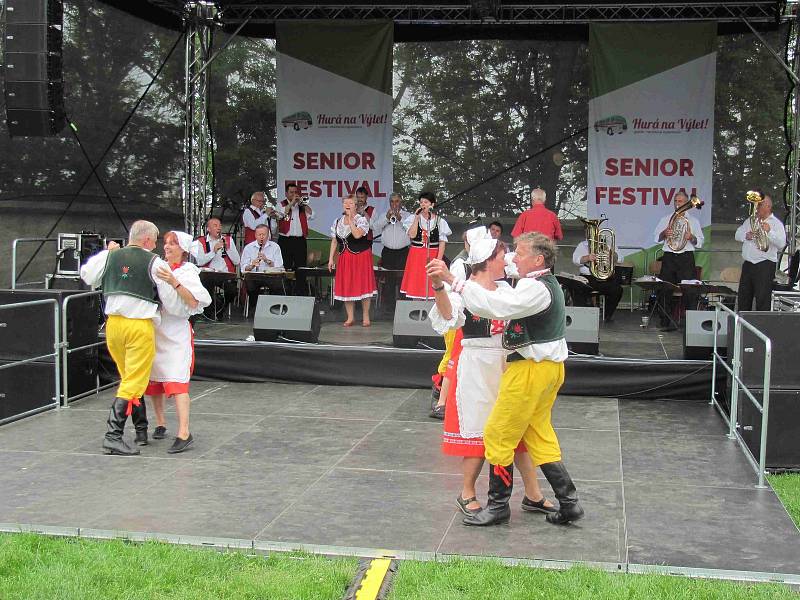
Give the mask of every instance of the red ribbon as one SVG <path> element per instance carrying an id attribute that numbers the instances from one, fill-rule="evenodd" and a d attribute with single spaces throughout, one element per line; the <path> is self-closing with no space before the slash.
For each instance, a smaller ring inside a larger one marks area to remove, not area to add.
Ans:
<path id="1" fill-rule="evenodd" d="M 501 478 L 501 479 L 506 486 L 512 486 L 512 480 L 511 476 L 505 466 L 498 465 L 494 465 L 494 474 Z"/>
<path id="2" fill-rule="evenodd" d="M 131 416 L 133 411 L 133 407 L 137 405 L 137 407 L 141 405 L 140 399 L 137 397 L 133 397 L 128 400 L 126 411 L 126 416 Z"/>

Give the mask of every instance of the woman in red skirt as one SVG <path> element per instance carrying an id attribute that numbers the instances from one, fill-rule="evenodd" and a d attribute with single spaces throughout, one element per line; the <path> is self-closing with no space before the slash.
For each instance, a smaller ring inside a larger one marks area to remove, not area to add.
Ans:
<path id="1" fill-rule="evenodd" d="M 344 301 L 347 319 L 343 324 L 346 328 L 354 324 L 354 302 L 360 300 L 362 304 L 362 326 L 368 328 L 371 324 L 369 314 L 371 298 L 377 291 L 373 267 L 373 259 L 371 251 L 371 244 L 367 237 L 369 226 L 368 220 L 356 212 L 354 195 L 349 195 L 342 199 L 343 215 L 335 220 L 331 228 L 331 242 L 328 265 L 329 272 L 334 269 L 334 258 L 338 252 L 334 285 L 334 299 Z"/>
<path id="2" fill-rule="evenodd" d="M 433 212 L 436 201 L 435 193 L 429 192 L 422 192 L 419 197 L 419 208 L 416 212 L 405 219 L 403 224 L 407 231 L 411 241 L 400 289 L 401 293 L 409 298 L 425 299 L 435 297 L 429 279 L 426 275 L 426 265 L 433 259 L 443 259 L 448 236 L 452 233 L 446 221 Z"/>

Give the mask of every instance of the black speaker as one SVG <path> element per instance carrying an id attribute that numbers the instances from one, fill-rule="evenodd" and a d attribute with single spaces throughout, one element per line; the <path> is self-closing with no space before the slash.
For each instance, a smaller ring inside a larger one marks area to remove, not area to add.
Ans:
<path id="1" fill-rule="evenodd" d="M 19 415 L 54 403 L 55 385 L 53 364 L 32 362 L 0 370 L 0 421 L 13 418 Z M 10 361 L 0 360 L 0 365 L 7 365 Z"/>
<path id="2" fill-rule="evenodd" d="M 800 390 L 771 390 L 770 394 L 765 465 L 771 469 L 800 469 Z M 744 393 L 740 392 L 738 404 L 739 424 L 739 433 L 758 462 L 760 456 L 760 440 L 762 415 Z M 763 392 L 760 390 L 752 392 L 759 404 L 763 403 Z"/>
<path id="3" fill-rule="evenodd" d="M 63 103 L 62 38 L 63 4 L 61 0 L 6 0 L 4 57 L 6 118 L 10 136 L 43 136 L 54 135 L 62 130 L 66 122 Z"/>
<path id="4" fill-rule="evenodd" d="M 599 325 L 600 309 L 595 307 L 582 307 L 566 306 L 565 311 L 565 336 L 569 350 L 575 353 L 597 355 L 599 351 Z"/>
<path id="5" fill-rule="evenodd" d="M 429 314 L 434 304 L 433 300 L 416 300 L 412 301 L 399 299 L 396 303 L 393 325 L 393 346 L 401 348 L 416 348 L 420 342 L 427 346 L 437 349 L 444 349 L 444 337 L 435 332 L 431 325 Z"/>
<path id="6" fill-rule="evenodd" d="M 686 310 L 685 315 L 685 324 L 683 340 L 683 355 L 684 359 L 701 360 L 708 360 L 712 358 L 714 343 L 714 329 L 715 311 Z M 728 318 L 726 314 L 720 314 L 717 323 L 717 351 L 722 356 L 726 356 L 727 350 Z"/>
<path id="7" fill-rule="evenodd" d="M 16 360 L 53 353 L 54 334 L 53 329 L 53 305 L 38 305 L 0 310 L 0 359 Z M 101 318 L 101 312 L 99 295 L 78 298 L 69 302 L 67 314 L 67 341 L 72 348 L 96 343 L 99 339 L 98 331 Z M 68 296 L 79 292 L 64 290 L 0 290 L 0 305 L 47 299 L 55 299 L 58 303 L 60 315 L 64 299 Z"/>
<path id="8" fill-rule="evenodd" d="M 800 313 L 787 312 L 741 311 L 741 316 L 770 339 L 772 346 L 770 387 L 774 389 L 800 389 L 800 371 L 795 354 L 800 333 Z M 750 388 L 757 388 L 763 386 L 764 358 L 764 343 L 747 329 L 742 328 L 741 365 L 741 380 Z M 732 322 L 728 324 L 728 359 L 732 361 L 734 334 Z"/>
<path id="9" fill-rule="evenodd" d="M 276 341 L 279 335 L 291 340 L 314 343 L 318 342 L 321 325 L 319 310 L 314 297 L 305 297 L 274 295 L 259 295 L 254 318 L 254 338 L 258 341 Z"/>

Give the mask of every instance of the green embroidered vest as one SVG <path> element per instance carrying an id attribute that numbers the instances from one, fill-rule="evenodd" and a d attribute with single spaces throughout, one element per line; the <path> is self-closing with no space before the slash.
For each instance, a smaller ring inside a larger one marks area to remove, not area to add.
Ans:
<path id="1" fill-rule="evenodd" d="M 153 253 L 136 246 L 129 246 L 109 252 L 102 278 L 102 286 L 105 297 L 120 294 L 130 296 L 153 303 L 158 303 L 158 296 L 156 286 L 151 275 L 151 267 L 157 257 Z"/>
<path id="2" fill-rule="evenodd" d="M 510 321 L 505 329 L 502 342 L 505 349 L 512 350 L 532 344 L 556 341 L 565 337 L 566 316 L 565 311 L 565 304 L 563 292 L 555 276 L 550 273 L 537 279 L 547 287 L 551 297 L 551 303 L 547 309 L 537 314 Z"/>

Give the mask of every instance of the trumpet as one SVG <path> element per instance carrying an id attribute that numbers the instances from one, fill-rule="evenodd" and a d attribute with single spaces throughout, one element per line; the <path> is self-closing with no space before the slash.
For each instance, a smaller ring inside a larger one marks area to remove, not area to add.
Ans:
<path id="1" fill-rule="evenodd" d="M 292 210 L 297 206 L 300 210 L 304 210 L 305 207 L 308 206 L 308 197 L 302 197 L 298 199 L 290 202 L 286 205 L 286 211 L 282 218 L 285 221 L 291 221 L 291 216 Z"/>
<path id="2" fill-rule="evenodd" d="M 395 211 L 390 210 L 388 213 L 388 222 L 393 225 L 400 221 L 401 219 L 401 215 L 399 210 Z"/>

